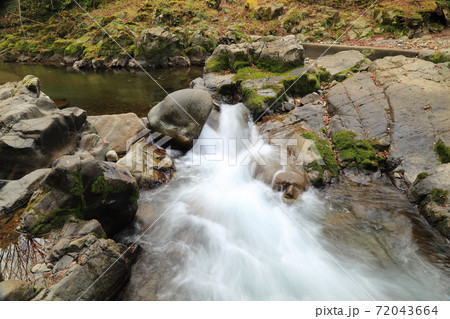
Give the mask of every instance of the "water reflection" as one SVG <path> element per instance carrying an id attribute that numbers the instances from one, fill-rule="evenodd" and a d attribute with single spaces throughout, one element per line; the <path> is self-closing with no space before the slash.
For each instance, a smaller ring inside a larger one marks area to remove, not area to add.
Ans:
<path id="1" fill-rule="evenodd" d="M 89 115 L 113 114 L 133 112 L 141 117 L 146 116 L 150 108 L 163 99 L 167 94 L 147 75 L 142 71 L 110 70 L 98 72 L 90 71 L 80 72 L 74 71 L 70 68 L 32 64 L 4 63 L 0 61 L 0 85 L 7 82 L 20 80 L 27 74 L 35 75 L 41 79 L 42 90 L 53 99 L 67 99 L 71 105 L 85 109 Z M 193 67 L 189 69 L 176 69 L 152 70 L 149 74 L 169 93 L 179 89 L 187 88 L 191 80 L 202 75 L 202 67 Z"/>

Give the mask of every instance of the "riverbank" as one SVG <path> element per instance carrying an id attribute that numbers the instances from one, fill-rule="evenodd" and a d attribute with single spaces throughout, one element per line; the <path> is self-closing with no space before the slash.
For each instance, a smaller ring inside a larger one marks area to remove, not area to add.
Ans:
<path id="1" fill-rule="evenodd" d="M 191 65 L 203 65 L 207 58 L 218 45 L 254 41 L 292 34 L 304 43 L 337 42 L 345 44 L 375 46 L 441 50 L 448 47 L 448 7 L 445 2 L 437 1 L 418 2 L 405 0 L 400 3 L 384 0 L 367 10 L 368 2 L 353 1 L 343 4 L 338 1 L 327 2 L 328 6 L 313 4 L 308 1 L 265 2 L 261 1 L 219 1 L 206 7 L 199 1 L 191 0 L 181 3 L 172 3 L 162 0 L 150 2 L 136 0 L 129 3 L 126 8 L 118 1 L 104 1 L 86 9 L 87 13 L 76 6 L 59 7 L 54 10 L 43 9 L 37 13 L 27 9 L 27 1 L 22 2 L 24 19 L 20 25 L 15 2 L 4 3 L 0 20 L 2 39 L 0 43 L 0 54 L 5 61 L 24 62 L 49 62 L 67 65 L 82 69 L 127 68 L 148 68 L 187 67 Z"/>

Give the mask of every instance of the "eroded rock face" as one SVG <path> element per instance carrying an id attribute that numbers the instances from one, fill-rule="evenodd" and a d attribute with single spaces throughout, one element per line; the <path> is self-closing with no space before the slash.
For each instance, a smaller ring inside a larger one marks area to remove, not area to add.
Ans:
<path id="1" fill-rule="evenodd" d="M 77 146 L 77 142 L 83 126 L 86 120 L 86 112 L 78 108 L 67 108 L 63 110 L 59 110 L 51 99 L 40 91 L 40 81 L 36 77 L 29 75 L 19 82 L 6 84 L 0 87 L 0 168 L 0 178 L 7 179 L 18 179 L 38 168 L 46 167 L 57 158 L 74 150 Z"/>
<path id="2" fill-rule="evenodd" d="M 438 65 L 418 59 L 397 56 L 389 57 L 374 61 L 369 70 L 374 76 L 377 82 L 381 84 L 389 102 L 393 118 L 393 124 L 391 130 L 391 137 L 392 143 L 389 153 L 390 166 L 395 167 L 395 171 L 402 173 L 406 182 L 410 185 L 419 173 L 430 171 L 440 164 L 437 157 L 433 151 L 434 143 L 442 140 L 446 145 L 450 145 L 450 107 L 450 92 L 448 88 L 450 84 L 450 69 L 445 65 Z"/>
<path id="3" fill-rule="evenodd" d="M 93 125 L 102 139 L 109 144 L 110 149 L 114 150 L 120 154 L 124 154 L 127 150 L 127 142 L 140 132 L 145 129 L 145 127 L 141 119 L 134 113 L 125 113 L 125 114 L 90 116 L 87 119 L 89 123 Z"/>
<path id="4" fill-rule="evenodd" d="M 23 229 L 35 235 L 47 233 L 53 229 L 61 227 L 69 217 L 74 216 L 83 219 L 97 219 L 102 225 L 108 235 L 113 235 L 128 225 L 134 218 L 137 208 L 137 200 L 139 192 L 136 182 L 129 171 L 124 167 L 114 163 L 98 161 L 89 155 L 74 155 L 60 157 L 53 165 L 52 169 L 42 182 L 40 187 L 33 195 L 29 202 L 25 212 L 21 219 L 21 225 Z"/>
<path id="5" fill-rule="evenodd" d="M 129 248 L 110 239 L 105 239 L 105 234 L 99 222 L 95 220 L 85 221 L 70 219 L 56 236 L 56 243 L 46 257 L 33 266 L 30 279 L 38 290 L 38 294 L 32 300 L 112 300 L 120 291 L 129 279 L 132 264 L 138 251 L 138 246 L 130 246 Z"/>
<path id="6" fill-rule="evenodd" d="M 203 90 L 191 89 L 185 89 L 171 93 L 161 102 L 152 108 L 148 114 L 149 128 L 153 131 L 159 132 L 165 136 L 170 138 L 170 145 L 178 150 L 186 151 L 192 148 L 194 140 L 198 138 L 205 123 L 213 107 L 213 101 L 209 93 Z"/>
<path id="7" fill-rule="evenodd" d="M 388 120 L 387 111 L 389 108 L 389 104 L 382 88 L 377 86 L 367 72 L 363 72 L 354 75 L 345 81 L 331 88 L 326 96 L 328 107 L 328 112 L 332 117 L 329 124 L 330 133 L 333 135 L 342 130 L 351 130 L 357 133 L 358 138 L 371 138 L 382 139 L 389 146 Z"/>

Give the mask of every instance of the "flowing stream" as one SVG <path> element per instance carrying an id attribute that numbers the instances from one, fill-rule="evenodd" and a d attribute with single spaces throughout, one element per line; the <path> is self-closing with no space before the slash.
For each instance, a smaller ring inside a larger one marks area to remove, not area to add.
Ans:
<path id="1" fill-rule="evenodd" d="M 248 122 L 243 105 L 223 105 L 217 129 L 206 124 L 202 132 L 201 139 L 223 139 L 226 147 L 231 140 L 237 139 L 237 153 L 223 147 L 223 160 L 204 161 L 197 149 L 176 160 L 178 175 L 171 183 L 152 191 L 143 191 L 139 200 L 139 209 L 134 226 L 121 234 L 121 240 L 128 242 L 137 240 L 144 250 L 133 267 L 131 280 L 120 296 L 124 300 L 397 300 L 448 300 L 450 294 L 449 255 L 449 244 L 432 230 L 405 197 L 385 180 L 366 186 L 358 186 L 343 182 L 338 186 L 322 191 L 311 189 L 304 193 L 299 201 L 291 205 L 283 204 L 280 193 L 273 191 L 271 187 L 255 179 L 255 162 L 246 160 L 248 153 L 241 141 L 242 137 L 248 139 L 255 145 L 258 138 L 257 128 Z M 277 156 L 274 147 L 266 144 L 259 151 L 263 158 Z"/>

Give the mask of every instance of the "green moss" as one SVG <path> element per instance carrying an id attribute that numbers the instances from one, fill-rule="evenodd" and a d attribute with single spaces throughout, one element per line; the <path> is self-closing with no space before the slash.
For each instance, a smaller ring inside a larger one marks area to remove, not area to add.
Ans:
<path id="1" fill-rule="evenodd" d="M 418 174 L 416 178 L 418 180 L 422 180 L 428 177 L 430 174 L 426 173 L 427 172 L 423 172 L 419 174 Z"/>
<path id="2" fill-rule="evenodd" d="M 374 171 L 378 169 L 380 165 L 384 163 L 385 159 L 381 156 L 377 156 L 373 145 L 367 140 L 355 140 L 356 133 L 352 131 L 340 131 L 334 135 L 333 142 L 339 153 L 342 164 L 349 166 L 356 166 L 361 169 Z"/>
<path id="3" fill-rule="evenodd" d="M 318 74 L 319 76 L 319 80 L 322 82 L 327 82 L 331 79 L 331 75 L 330 72 L 323 68 L 319 68 L 321 67 L 317 68 Z"/>
<path id="4" fill-rule="evenodd" d="M 243 82 L 250 79 L 252 80 L 276 76 L 281 76 L 281 74 L 270 72 L 266 72 L 262 70 L 255 67 L 243 67 L 245 68 L 240 68 L 237 72 L 233 77 L 233 82 Z"/>
<path id="5" fill-rule="evenodd" d="M 325 184 L 323 178 L 324 172 L 327 171 L 331 172 L 332 176 L 334 177 L 338 176 L 339 171 L 339 167 L 335 158 L 334 153 L 329 142 L 327 140 L 321 139 L 315 134 L 311 132 L 306 132 L 301 135 L 305 138 L 313 140 L 316 148 L 323 161 L 321 164 L 316 160 L 309 164 L 306 169 L 320 172 L 318 178 L 314 181 L 312 181 L 313 185 L 317 187 L 321 187 Z"/>
<path id="6" fill-rule="evenodd" d="M 140 193 L 139 188 L 136 188 L 135 192 L 130 196 L 129 201 L 132 205 L 133 204 L 139 199 Z"/>
<path id="7" fill-rule="evenodd" d="M 349 76 L 349 74 L 357 72 L 360 68 L 360 65 L 358 64 L 353 67 L 349 69 L 341 71 L 342 72 L 337 73 L 335 77 L 336 81 L 341 82 L 348 78 Z"/>
<path id="8" fill-rule="evenodd" d="M 304 96 L 308 94 L 312 93 L 320 89 L 320 85 L 319 76 L 314 73 L 307 73 L 297 77 L 293 76 L 289 76 L 282 80 L 285 90 L 289 90 L 289 93 L 300 96 Z"/>
<path id="9" fill-rule="evenodd" d="M 86 46 L 84 43 L 80 43 L 76 42 L 71 44 L 65 48 L 64 53 L 65 56 L 76 55 L 81 55 L 86 48 Z"/>
<path id="10" fill-rule="evenodd" d="M 80 202 L 80 206 L 76 209 L 79 209 L 81 213 L 85 212 L 87 207 L 84 193 L 84 189 L 82 177 L 82 173 L 80 172 L 76 172 L 73 176 L 73 180 L 75 184 L 75 185 L 70 191 L 70 193 L 79 198 Z"/>
<path id="11" fill-rule="evenodd" d="M 286 63 L 282 61 L 267 60 L 263 59 L 259 59 L 259 60 L 254 61 L 256 66 L 264 71 L 278 73 L 283 73 L 293 69 L 301 66 L 301 63 L 296 64 L 292 64 Z"/>
<path id="12" fill-rule="evenodd" d="M 59 39 L 59 40 L 54 41 L 51 47 L 50 48 L 52 51 L 58 54 L 64 55 L 66 47 L 67 48 L 71 43 L 72 45 L 72 40 Z"/>
<path id="13" fill-rule="evenodd" d="M 226 52 L 223 52 L 219 54 L 217 58 L 212 59 L 208 59 L 205 65 L 205 71 L 208 72 L 218 72 L 230 69 L 230 65 L 228 55 Z"/>
<path id="14" fill-rule="evenodd" d="M 436 143 L 434 149 L 435 153 L 438 155 L 439 159 L 442 164 L 449 163 L 450 161 L 450 147 L 446 146 L 442 141 L 440 141 Z"/>
<path id="15" fill-rule="evenodd" d="M 431 200 L 439 204 L 444 204 L 447 202 L 449 193 L 447 190 L 445 190 L 438 188 L 433 188 L 431 191 Z"/>
<path id="16" fill-rule="evenodd" d="M 102 195 L 103 199 L 106 199 L 108 195 L 120 193 L 126 191 L 127 189 L 126 185 L 125 185 L 121 183 L 117 183 L 114 181 L 107 180 L 104 176 L 98 176 L 94 182 L 91 187 L 91 191 L 93 194 Z"/>

